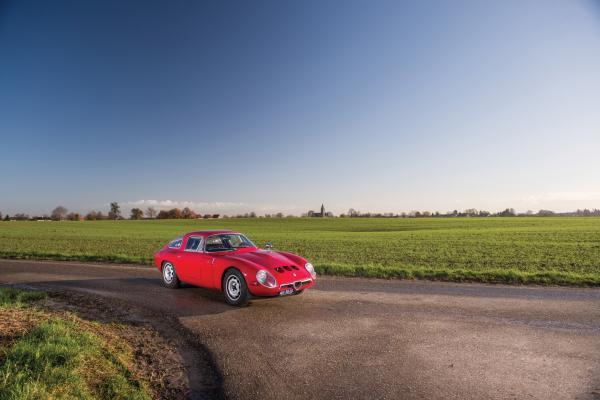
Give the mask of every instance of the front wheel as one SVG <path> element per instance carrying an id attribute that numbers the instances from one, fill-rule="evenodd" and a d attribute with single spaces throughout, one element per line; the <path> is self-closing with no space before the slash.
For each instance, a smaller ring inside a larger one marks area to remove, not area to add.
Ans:
<path id="1" fill-rule="evenodd" d="M 166 287 L 174 289 L 179 287 L 180 283 L 176 273 L 175 268 L 170 262 L 164 262 L 162 269 L 162 273 L 163 283 Z"/>
<path id="2" fill-rule="evenodd" d="M 231 305 L 241 307 L 246 306 L 251 298 L 244 278 L 240 271 L 231 268 L 225 275 L 223 281 L 223 291 L 227 302 Z"/>

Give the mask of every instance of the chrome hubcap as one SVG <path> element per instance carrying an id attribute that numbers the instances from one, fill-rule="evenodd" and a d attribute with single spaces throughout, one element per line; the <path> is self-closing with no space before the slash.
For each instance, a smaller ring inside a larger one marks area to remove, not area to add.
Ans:
<path id="1" fill-rule="evenodd" d="M 235 300 L 240 297 L 241 291 L 241 285 L 239 280 L 237 276 L 233 275 L 232 275 L 228 277 L 226 284 L 227 293 L 229 297 L 233 300 Z"/>
<path id="2" fill-rule="evenodd" d="M 164 265 L 163 270 L 163 276 L 166 283 L 171 283 L 173 280 L 175 273 L 172 264 L 168 263 Z"/>

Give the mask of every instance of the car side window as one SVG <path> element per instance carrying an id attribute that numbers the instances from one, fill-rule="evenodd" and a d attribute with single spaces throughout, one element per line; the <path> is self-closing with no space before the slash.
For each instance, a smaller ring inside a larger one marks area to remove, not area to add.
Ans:
<path id="1" fill-rule="evenodd" d="M 217 235 L 213 235 L 215 236 L 211 236 L 206 239 L 205 251 L 208 252 L 213 252 L 227 250 L 228 248 L 223 242 L 222 238 Z"/>
<path id="2" fill-rule="evenodd" d="M 201 248 L 200 243 L 201 245 L 202 239 L 198 237 L 189 237 L 186 243 L 185 250 L 185 251 L 196 252 L 200 250 Z"/>
<path id="3" fill-rule="evenodd" d="M 168 247 L 172 249 L 178 249 L 180 248 L 182 243 L 182 239 L 180 238 L 174 240 L 169 243 Z"/>

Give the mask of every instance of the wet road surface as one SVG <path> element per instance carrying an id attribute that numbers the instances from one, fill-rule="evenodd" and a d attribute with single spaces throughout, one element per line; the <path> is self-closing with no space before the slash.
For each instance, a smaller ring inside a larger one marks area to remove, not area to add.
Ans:
<path id="1" fill-rule="evenodd" d="M 153 268 L 129 266 L 0 260 L 0 283 L 29 285 L 57 290 L 65 289 L 96 294 L 148 310 L 157 319 L 166 314 L 175 318 L 210 352 L 219 371 L 225 396 L 236 399 L 350 399 L 600 399 L 600 289 L 589 288 L 525 287 L 359 279 L 321 278 L 314 287 L 301 295 L 284 298 L 255 300 L 246 308 L 233 308 L 225 304 L 219 293 L 192 287 L 171 290 L 161 286 L 159 273 Z"/>

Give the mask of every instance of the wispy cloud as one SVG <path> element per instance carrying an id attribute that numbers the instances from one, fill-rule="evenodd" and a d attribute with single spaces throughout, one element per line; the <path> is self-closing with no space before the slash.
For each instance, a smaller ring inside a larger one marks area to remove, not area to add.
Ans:
<path id="1" fill-rule="evenodd" d="M 237 202 L 199 202 L 191 201 L 165 200 L 143 199 L 142 200 L 128 201 L 121 204 L 125 207 L 130 208 L 136 207 L 141 208 L 153 207 L 160 210 L 164 209 L 181 208 L 187 207 L 196 211 L 203 212 L 220 212 L 226 210 L 241 210 L 246 208 L 246 204 Z"/>
<path id="2" fill-rule="evenodd" d="M 286 213 L 298 214 L 306 211 L 304 207 L 296 205 L 255 204 L 240 202 L 209 202 L 182 200 L 170 200 L 140 199 L 142 200 L 128 201 L 120 203 L 123 208 L 128 209 L 137 207 L 144 209 L 148 207 L 153 207 L 158 210 L 165 210 L 175 208 L 183 208 L 187 207 L 199 213 L 212 213 L 231 214 L 251 212 L 253 211 L 260 214 L 281 212 Z"/>

